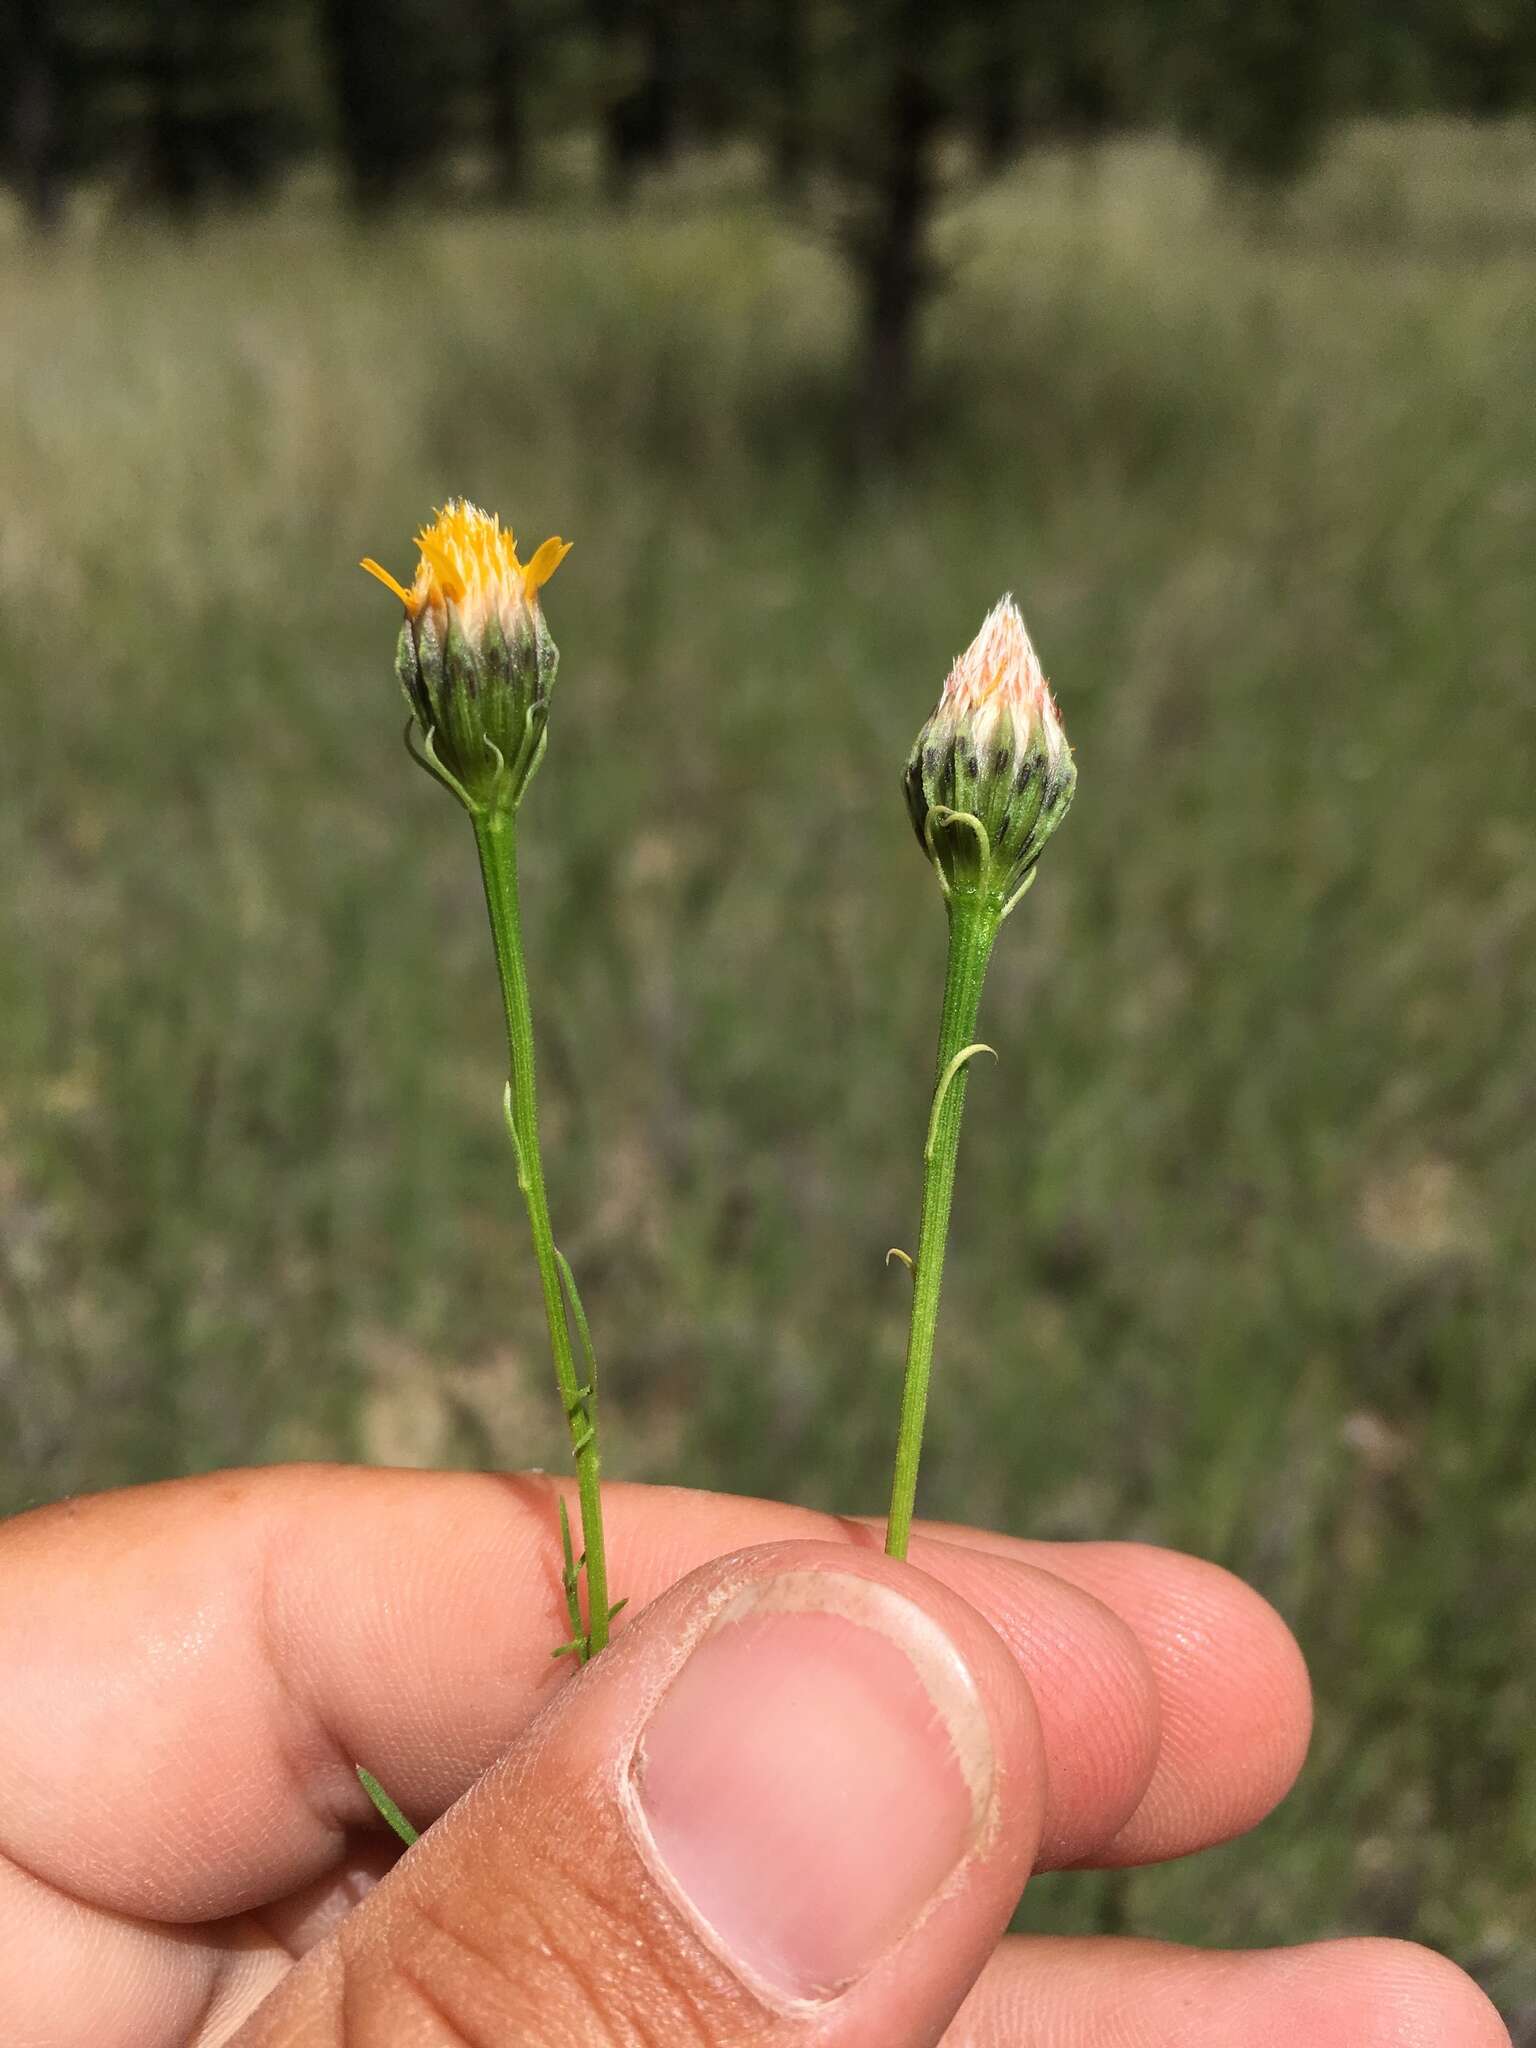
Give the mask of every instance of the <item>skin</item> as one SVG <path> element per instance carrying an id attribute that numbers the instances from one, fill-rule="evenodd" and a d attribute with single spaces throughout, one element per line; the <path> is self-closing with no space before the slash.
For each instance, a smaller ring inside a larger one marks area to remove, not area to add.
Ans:
<path id="1" fill-rule="evenodd" d="M 612 1649 L 579 1676 L 548 1653 L 564 1631 L 552 1482 L 539 1478 L 293 1467 L 225 1474 L 70 1501 L 0 1526 L 0 2001 L 14 2048 L 206 2048 L 237 2039 L 242 2048 L 473 2048 L 504 2038 L 606 2048 L 617 2042 L 975 2048 L 1431 2048 L 1509 2048 L 1509 2034 L 1471 1981 L 1430 1951 L 1375 1940 L 1222 1956 L 1134 1941 L 996 1938 L 1029 1868 L 1146 1863 L 1199 1851 L 1252 1827 L 1285 1794 L 1304 1758 L 1311 1716 L 1306 1672 L 1289 1631 L 1259 1596 L 1214 1566 L 1134 1544 L 1052 1545 L 927 1524 L 903 1566 L 884 1558 L 872 1527 L 770 1503 L 664 1489 L 608 1488 L 609 1545 L 630 1601 Z M 793 1567 L 896 1588 L 957 1645 L 986 1704 L 1007 1790 L 996 1840 L 955 1895 L 829 2017 L 769 2011 L 679 1923 L 605 1802 L 605 1765 L 723 1587 Z M 420 1826 L 455 1808 L 387 1885 L 377 1882 L 397 1860 L 351 1770 L 366 1761 Z"/>

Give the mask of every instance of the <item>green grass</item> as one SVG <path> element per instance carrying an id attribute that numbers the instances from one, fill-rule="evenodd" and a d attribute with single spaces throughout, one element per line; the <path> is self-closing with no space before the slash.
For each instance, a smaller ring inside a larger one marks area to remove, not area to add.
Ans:
<path id="1" fill-rule="evenodd" d="M 981 1025 L 1002 1058 L 973 1077 L 923 1494 L 929 1510 L 1063 1538 L 1107 1533 L 1189 1546 L 1256 1579 L 1297 1626 L 1319 1688 L 1318 1743 L 1299 1792 L 1252 1841 L 1163 1872 L 1043 1881 L 1027 1920 L 1251 1943 L 1349 1929 L 1417 1934 L 1473 1965 L 1513 2012 L 1536 2003 L 1536 1603 L 1536 1152 L 1536 689 L 1535 137 L 1440 127 L 1354 136 L 1283 215 L 1260 224 L 1226 205 L 1192 160 L 1156 143 L 1037 163 L 945 223 L 955 285 L 934 316 L 924 445 L 887 487 L 855 489 L 843 469 L 839 378 L 851 309 L 833 260 L 738 194 L 609 222 L 560 200 L 525 220 L 419 217 L 367 239 L 300 207 L 177 242 L 108 222 L 42 254 L 0 247 L 0 876 L 0 1377 L 8 1504 L 222 1462 L 303 1455 L 557 1462 L 563 1437 L 500 1114 L 501 1028 L 467 827 L 400 749 L 389 601 L 351 565 L 366 551 L 406 570 L 412 524 L 456 491 L 578 543 L 548 602 L 564 659 L 549 757 L 524 810 L 531 969 L 541 1018 L 551 1195 L 604 1355 L 608 1467 L 878 1511 L 890 1466 L 907 1290 L 883 1252 L 913 1235 L 944 932 L 936 889 L 910 838 L 896 776 L 951 658 L 1004 587 L 1020 594 L 1078 747 L 1080 799 L 998 951 Z"/>

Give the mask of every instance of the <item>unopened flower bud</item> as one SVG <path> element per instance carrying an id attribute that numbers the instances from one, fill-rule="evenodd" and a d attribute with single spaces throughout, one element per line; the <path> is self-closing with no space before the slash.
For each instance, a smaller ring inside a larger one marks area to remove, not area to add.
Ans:
<path id="1" fill-rule="evenodd" d="M 406 613 L 397 648 L 397 671 L 428 766 L 477 809 L 515 808 L 542 754 L 550 693 L 559 657 L 543 617 L 538 594 L 569 549 L 558 537 L 546 540 L 525 566 L 516 555 L 513 533 L 501 529 L 498 517 L 464 501 L 450 501 L 416 538 L 420 559 L 409 589 L 371 558 L 360 565 L 399 596 Z"/>
<path id="2" fill-rule="evenodd" d="M 936 867 L 947 892 L 983 896 L 1006 910 L 1028 882 L 1045 843 L 1067 812 L 1076 786 L 1076 768 L 1058 713 L 1018 608 L 1009 596 L 992 609 L 972 645 L 953 664 L 936 709 L 920 733 L 904 774 L 905 795 L 918 840 Z"/>

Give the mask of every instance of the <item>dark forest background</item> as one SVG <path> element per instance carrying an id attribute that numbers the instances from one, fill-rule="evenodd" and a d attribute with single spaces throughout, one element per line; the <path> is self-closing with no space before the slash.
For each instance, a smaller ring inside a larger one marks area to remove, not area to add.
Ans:
<path id="1" fill-rule="evenodd" d="M 0 27 L 6 173 L 36 228 L 55 226 L 80 181 L 108 179 L 120 204 L 187 224 L 214 208 L 258 204 L 299 167 L 328 164 L 358 215 L 377 216 L 406 204 L 509 205 L 533 196 L 541 147 L 572 131 L 597 137 L 602 194 L 616 209 L 689 150 L 743 138 L 761 146 L 771 187 L 787 209 L 821 213 L 856 277 L 861 307 L 860 426 L 876 451 L 900 442 L 908 414 L 921 310 L 941 275 L 930 250 L 934 210 L 958 181 L 992 177 L 1031 151 L 1159 126 L 1197 140 L 1231 179 L 1257 197 L 1304 172 L 1334 125 L 1350 117 L 1436 110 L 1497 118 L 1536 100 L 1536 10 L 1525 0 L 1055 0 L 1013 6 L 995 0 L 529 0 L 5 0 Z"/>

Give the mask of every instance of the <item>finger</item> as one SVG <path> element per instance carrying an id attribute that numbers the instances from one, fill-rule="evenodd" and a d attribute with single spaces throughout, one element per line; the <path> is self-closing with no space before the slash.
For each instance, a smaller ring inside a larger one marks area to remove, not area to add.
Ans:
<path id="1" fill-rule="evenodd" d="M 911 1558 L 979 1605 L 1020 1655 L 1039 1705 L 1064 1816 L 1048 1819 L 1043 1862 L 1124 1865 L 1174 1858 L 1229 1839 L 1255 1825 L 1288 1793 L 1305 1758 L 1311 1730 L 1311 1691 L 1304 1660 L 1285 1622 L 1256 1591 L 1218 1565 L 1149 1545 L 1118 1542 L 1043 1543 L 952 1524 L 922 1523 L 913 1541 Z M 977 1556 L 1046 1573 L 1097 1601 L 1130 1629 L 1148 1661 L 1158 1700 L 1157 1750 L 1150 1778 L 1131 1815 L 1113 1833 L 1071 1823 L 1077 1810 L 1064 1773 L 1085 1745 L 1104 1740 L 1104 1723 L 1076 1664 L 1066 1687 L 1032 1659 L 1046 1653 L 1043 1624 L 1031 1627 L 1028 1606 L 1000 1601 L 976 1563 Z M 795 1534 L 822 1537 L 848 1531 L 875 1547 L 883 1540 L 883 1520 L 843 1518 L 705 1491 L 621 1486 L 611 1489 L 613 1539 L 647 1586 L 658 1588 L 731 1545 Z M 1084 1716 L 1074 1723 L 1074 1700 Z"/>
<path id="2" fill-rule="evenodd" d="M 1292 2041 L 1308 2048 L 1511 2048 L 1510 2036 L 1488 1999 L 1464 1973 L 1436 1953 L 1407 1943 L 1381 1940 L 1340 1940 L 1281 1950 L 1220 1955 L 1151 1942 L 1098 1938 L 1009 1940 L 997 1951 L 944 2041 L 944 2048 L 1172 2048 L 1269 2048 Z"/>
<path id="3" fill-rule="evenodd" d="M 1255 1825 L 1286 1795 L 1304 1759 L 1311 1729 L 1311 1687 L 1300 1651 L 1278 1613 L 1248 1586 L 1215 1564 L 1141 1544 L 1112 1542 L 1034 1543 L 951 1525 L 931 1524 L 928 1534 L 1010 1560 L 1033 1560 L 1101 1602 L 1133 1627 L 1154 1672 L 1160 1704 L 1160 1746 L 1156 1769 L 1134 1814 L 1112 1839 L 1097 1843 L 1086 1859 L 1098 1867 L 1132 1865 L 1161 1860 L 1233 1838 Z"/>
<path id="4" fill-rule="evenodd" d="M 0 1642 L 28 1646 L 0 1702 L 0 1846 L 22 1866 L 101 1905 L 174 1920 L 218 1918 L 283 1895 L 316 1878 L 338 1859 L 346 1825 L 369 1817 L 352 1766 L 366 1761 L 420 1824 L 444 1810 L 502 1750 L 564 1674 L 549 1655 L 563 1625 L 554 1516 L 546 1487 L 486 1478 L 303 1468 L 232 1475 L 102 1497 L 22 1519 L 0 1535 Z M 1052 1829 L 1066 1852 L 1119 1826 L 1141 1795 L 1156 1753 L 1156 1702 L 1144 1660 L 1130 1632 L 1094 1601 L 1033 1568 L 947 1549 L 934 1568 L 992 1612 L 1051 1703 L 1062 1791 Z M 678 1520 L 698 1561 L 763 1533 L 807 1527 L 855 1542 L 840 1524 L 793 1510 L 686 1495 L 617 1489 L 611 1501 L 610 1540 L 637 1606 L 679 1576 Z"/>
<path id="5" fill-rule="evenodd" d="M 225 2041 L 239 2020 L 287 1973 L 292 1961 L 258 1926 L 242 1920 L 213 1930 L 166 1929 L 80 1904 L 0 1858 L 0 2000 L 4 2008 L 6 2048 L 81 2048 L 81 2044 L 111 2043 L 111 2048 L 162 2048 L 169 2042 L 201 2044 Z"/>
<path id="6" fill-rule="evenodd" d="M 300 1957 L 333 1932 L 342 1919 L 362 1901 L 399 1858 L 401 1845 L 395 1834 L 375 1828 L 351 1836 L 343 1857 L 313 1883 L 259 1909 L 259 1924 L 290 1957 Z"/>
<path id="7" fill-rule="evenodd" d="M 108 1907 L 188 1920 L 231 1913 L 310 1883 L 338 1859 L 346 1827 L 368 1817 L 351 1766 L 366 1760 L 420 1823 L 442 1811 L 500 1751 L 560 1677 L 548 1654 L 563 1619 L 550 1491 L 539 1481 L 326 1468 L 290 1468 L 218 1476 L 74 1502 L 19 1519 L 0 1532 L 0 1645 L 27 1646 L 0 1701 L 0 1845 L 25 1867 Z M 1159 1777 L 1158 1707 L 1142 1656 L 1122 1623 L 1028 1559 L 1079 1562 L 1071 1547 L 999 1545 L 933 1545 L 913 1554 L 995 1621 L 1038 1688 L 1059 1789 L 1049 1828 L 1061 1861 L 1112 1835 Z M 835 1521 L 801 1510 L 671 1490 L 615 1487 L 608 1495 L 611 1550 L 637 1606 L 696 1563 L 743 1543 L 809 1532 L 865 1542 Z M 1258 1730 L 1232 1771 L 1252 1805 L 1283 1782 L 1299 1751 L 1294 1713 Z M 1187 1584 L 1207 1571 L 1175 1557 L 1136 1551 L 1141 1618 L 1188 1610 Z M 1179 1689 L 1234 1682 L 1219 1658 L 1220 1612 L 1207 1613 L 1215 1673 L 1192 1661 L 1174 1666 L 1160 1702 L 1163 1721 L 1194 1715 Z M 1166 1854 L 1199 1845 L 1195 1828 L 1180 1832 L 1176 1777 L 1164 1797 Z M 1212 1792 L 1194 1758 L 1181 1767 L 1197 1826 L 1206 1824 Z M 1261 1602 L 1218 1574 L 1238 1626 Z M 1262 1660 L 1249 1675 L 1256 1690 L 1274 1690 Z M 1260 1653 L 1275 1663 L 1276 1622 Z"/>
<path id="8" fill-rule="evenodd" d="M 701 1568 L 658 1601 L 533 1722 L 509 1753 L 294 1974 L 236 2038 L 240 2048 L 339 2048 L 342 2041 L 559 2041 L 571 2048 L 606 2048 L 616 2040 L 687 2041 L 695 2048 L 850 2048 L 873 2041 L 912 2048 L 938 2040 L 999 1937 L 1033 1861 L 1043 1809 L 1043 1749 L 1029 1694 L 1011 1654 L 973 1608 L 923 1573 L 867 1551 L 803 1541 L 742 1551 Z"/>

